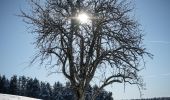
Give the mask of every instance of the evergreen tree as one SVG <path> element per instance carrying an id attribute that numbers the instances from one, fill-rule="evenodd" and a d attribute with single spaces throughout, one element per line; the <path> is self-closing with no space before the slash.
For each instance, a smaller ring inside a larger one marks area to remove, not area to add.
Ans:
<path id="1" fill-rule="evenodd" d="M 40 85 L 39 81 L 35 78 L 33 81 L 32 86 L 32 97 L 37 98 L 39 98 L 40 89 Z"/>
<path id="2" fill-rule="evenodd" d="M 2 83 L 2 78 L 0 74 L 0 93 L 2 93 L 3 84 Z"/>
<path id="3" fill-rule="evenodd" d="M 92 89 L 91 85 L 89 85 L 86 89 L 86 93 L 85 94 L 86 98 L 84 99 L 89 100 L 90 100 L 92 96 L 93 87 Z"/>
<path id="4" fill-rule="evenodd" d="M 47 94 L 47 100 L 52 100 L 52 91 L 51 87 L 49 83 L 46 84 Z"/>
<path id="5" fill-rule="evenodd" d="M 113 100 L 112 95 L 112 93 L 110 92 L 108 93 L 107 94 L 105 98 L 105 100 Z"/>
<path id="6" fill-rule="evenodd" d="M 18 86 L 17 81 L 17 76 L 15 75 L 11 78 L 10 83 L 9 90 L 10 88 L 9 92 L 10 90 L 10 94 L 12 94 L 17 95 L 18 93 L 18 89 L 17 84 Z"/>
<path id="7" fill-rule="evenodd" d="M 75 97 L 74 93 L 73 88 L 72 90 L 71 83 L 70 82 L 66 82 L 66 86 L 63 87 L 63 91 L 62 96 L 64 99 L 65 100 L 74 100 L 74 95 Z"/>
<path id="8" fill-rule="evenodd" d="M 0 76 L 0 93 L 3 93 L 4 83 L 3 83 L 1 75 Z"/>
<path id="9" fill-rule="evenodd" d="M 25 76 L 22 76 L 21 79 L 22 82 L 21 85 L 20 89 L 21 88 L 20 90 L 21 94 L 20 92 L 21 96 L 26 96 L 26 91 L 27 79 Z"/>
<path id="10" fill-rule="evenodd" d="M 72 88 L 64 87 L 63 86 L 62 96 L 64 100 L 74 100 L 74 93 Z"/>
<path id="11" fill-rule="evenodd" d="M 5 79 L 5 82 L 4 89 L 3 93 L 8 94 L 9 92 L 10 83 L 8 79 Z"/>
<path id="12" fill-rule="evenodd" d="M 4 75 L 2 76 L 0 76 L 0 93 L 8 93 L 9 83 L 9 82 Z"/>
<path id="13" fill-rule="evenodd" d="M 66 87 L 69 88 L 71 87 L 71 83 L 70 82 L 66 82 Z"/>
<path id="14" fill-rule="evenodd" d="M 40 98 L 44 100 L 47 100 L 48 96 L 48 92 L 46 86 L 47 85 L 43 82 L 42 81 L 40 86 L 41 88 L 40 94 Z"/>
<path id="15" fill-rule="evenodd" d="M 63 99 L 62 94 L 62 84 L 59 82 L 56 83 L 56 81 L 53 86 L 53 100 L 62 100 Z"/>
<path id="16" fill-rule="evenodd" d="M 22 79 L 23 78 L 19 77 L 18 82 L 18 95 L 21 95 L 22 85 Z"/>
<path id="17" fill-rule="evenodd" d="M 25 76 L 18 77 L 20 78 L 18 80 L 16 75 L 15 75 L 12 77 L 10 81 L 3 75 L 2 77 L 0 74 L 0 93 L 4 93 L 8 94 L 8 93 L 16 95 L 20 95 L 25 96 L 37 98 L 45 100 L 74 100 L 75 94 L 72 88 L 70 83 L 68 81 L 64 87 L 60 82 L 55 82 L 53 86 L 52 88 L 50 84 L 51 83 L 46 83 L 42 82 L 40 83 L 38 79 L 34 78 L 35 79 L 30 78 L 26 78 Z M 111 91 L 110 93 L 104 90 L 103 90 L 101 91 L 100 91 L 98 95 L 97 95 L 95 100 L 113 100 Z M 86 88 L 85 93 L 85 100 L 91 100 L 92 97 L 98 88 L 98 86 L 96 85 L 93 86 L 93 89 L 90 85 Z"/>
<path id="18" fill-rule="evenodd" d="M 29 79 L 28 80 L 26 86 L 26 96 L 31 97 L 33 96 L 33 79 L 31 78 Z"/>

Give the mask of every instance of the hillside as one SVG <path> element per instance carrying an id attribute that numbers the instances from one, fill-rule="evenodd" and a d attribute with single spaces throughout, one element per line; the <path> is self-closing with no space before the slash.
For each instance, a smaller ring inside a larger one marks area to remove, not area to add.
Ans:
<path id="1" fill-rule="evenodd" d="M 0 92 L 0 100 L 42 100 L 40 99 L 29 98 L 27 97 L 19 96 L 6 94 L 1 94 Z"/>

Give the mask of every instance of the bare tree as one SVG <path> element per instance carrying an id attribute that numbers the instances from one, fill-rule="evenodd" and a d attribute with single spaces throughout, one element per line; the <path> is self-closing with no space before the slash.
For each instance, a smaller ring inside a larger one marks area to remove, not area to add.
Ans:
<path id="1" fill-rule="evenodd" d="M 32 9 L 30 14 L 22 11 L 20 16 L 23 17 L 25 22 L 32 25 L 32 33 L 35 34 L 36 39 L 35 44 L 39 51 L 37 53 L 35 57 L 32 62 L 39 59 L 41 64 L 48 64 L 50 68 L 55 68 L 59 69 L 55 72 L 62 72 L 65 77 L 70 81 L 72 87 L 75 92 L 75 100 L 85 100 L 85 89 L 90 83 L 92 79 L 96 80 L 98 79 L 100 83 L 98 90 L 92 98 L 93 100 L 97 96 L 98 92 L 106 86 L 115 83 L 125 83 L 136 84 L 142 88 L 143 83 L 141 77 L 137 74 L 143 66 L 141 66 L 143 59 L 144 55 L 148 55 L 151 57 L 153 56 L 149 53 L 145 51 L 147 50 L 143 47 L 142 39 L 143 41 L 143 35 L 140 30 L 138 22 L 132 17 L 133 6 L 131 7 L 131 3 L 124 0 L 46 0 L 42 4 L 42 1 L 38 0 L 31 0 Z M 85 13 L 89 16 L 88 23 L 81 23 L 77 18 L 80 13 Z"/>

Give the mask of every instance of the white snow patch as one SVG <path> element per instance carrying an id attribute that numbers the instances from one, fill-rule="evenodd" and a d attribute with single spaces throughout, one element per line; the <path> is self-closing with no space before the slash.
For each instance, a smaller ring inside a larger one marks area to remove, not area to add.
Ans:
<path id="1" fill-rule="evenodd" d="M 36 99 L 27 97 L 19 96 L 15 95 L 3 94 L 0 93 L 0 100 L 42 100 L 40 99 Z"/>

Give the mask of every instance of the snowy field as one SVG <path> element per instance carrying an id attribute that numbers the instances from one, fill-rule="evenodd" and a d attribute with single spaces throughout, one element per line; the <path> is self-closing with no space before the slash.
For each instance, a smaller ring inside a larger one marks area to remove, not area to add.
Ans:
<path id="1" fill-rule="evenodd" d="M 28 98 L 29 97 L 18 96 L 6 94 L 1 94 L 0 92 L 0 100 L 39 100 L 41 99 Z"/>

